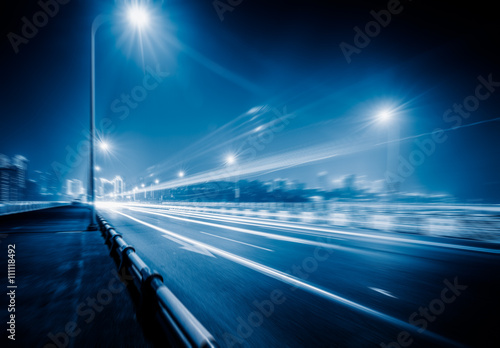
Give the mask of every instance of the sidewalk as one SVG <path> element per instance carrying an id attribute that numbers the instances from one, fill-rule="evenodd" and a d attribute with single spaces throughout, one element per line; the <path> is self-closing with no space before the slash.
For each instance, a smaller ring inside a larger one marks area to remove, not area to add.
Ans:
<path id="1" fill-rule="evenodd" d="M 89 210 L 83 207 L 67 206 L 0 217 L 0 301 L 0 347 L 27 347 L 152 347 L 153 344 L 145 339 L 141 327 L 136 318 L 134 307 L 124 283 L 120 281 L 116 266 L 109 255 L 109 252 L 99 231 L 91 232 L 85 231 L 89 220 Z M 15 259 L 15 278 L 8 278 L 9 259 Z M 9 320 L 15 329 L 10 331 Z M 12 321 L 10 314 L 16 315 Z M 14 279 L 14 284 L 8 282 Z"/>

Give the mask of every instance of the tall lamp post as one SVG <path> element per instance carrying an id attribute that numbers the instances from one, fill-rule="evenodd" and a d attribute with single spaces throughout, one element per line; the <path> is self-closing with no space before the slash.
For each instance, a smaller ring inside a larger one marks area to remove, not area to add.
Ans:
<path id="1" fill-rule="evenodd" d="M 159 191 L 156 188 L 156 187 L 159 183 L 159 179 L 155 179 L 154 184 L 155 182 L 155 187 L 153 191 L 152 189 L 152 197 L 154 201 L 156 197 L 156 191 Z M 161 198 L 161 194 L 159 194 L 160 196 Z"/>
<path id="2" fill-rule="evenodd" d="M 234 192 L 234 196 L 235 202 L 238 202 L 240 194 L 239 185 L 239 173 L 238 171 L 235 175 Z M 233 155 L 228 155 L 226 158 L 226 162 L 228 166 L 230 166 L 235 165 L 237 161 L 235 156 Z M 237 167 L 236 170 L 237 172 Z"/>
<path id="3" fill-rule="evenodd" d="M 98 229 L 96 221 L 95 204 L 94 161 L 95 131 L 95 34 L 101 25 L 110 20 L 111 16 L 100 14 L 94 20 L 91 29 L 91 72 L 90 111 L 90 151 L 89 182 L 88 193 L 91 212 L 90 223 L 87 230 L 94 231 Z M 129 10 L 129 19 L 137 26 L 144 25 L 147 21 L 147 12 L 143 9 L 139 7 L 134 7 Z"/>
<path id="4" fill-rule="evenodd" d="M 386 181 L 388 188 L 389 193 L 396 193 L 399 189 L 395 180 L 397 176 L 397 160 L 399 153 L 399 144 L 398 140 L 399 136 L 399 125 L 394 110 L 385 110 L 379 113 L 379 119 L 383 122 L 387 124 L 387 133 L 388 137 L 387 142 L 387 153 L 386 176 Z"/>

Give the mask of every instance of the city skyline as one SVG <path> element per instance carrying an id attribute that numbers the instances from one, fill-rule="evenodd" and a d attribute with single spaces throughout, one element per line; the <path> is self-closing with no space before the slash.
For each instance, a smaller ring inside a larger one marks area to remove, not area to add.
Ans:
<path id="1" fill-rule="evenodd" d="M 34 169 L 33 176 L 29 174 L 27 163 L 28 159 L 20 155 L 16 155 L 12 158 L 18 163 L 22 162 L 26 163 L 19 180 L 16 176 L 17 184 L 9 186 L 10 181 L 3 179 L 2 184 L 2 192 L 14 190 L 16 197 L 22 197 L 22 199 L 9 199 L 9 194 L 2 193 L 0 201 L 21 201 L 36 198 L 40 200 L 56 200 L 64 197 L 72 199 L 79 198 L 85 198 L 88 190 L 85 180 L 75 178 L 69 179 L 62 183 L 59 190 L 54 183 L 54 175 Z M 366 180 L 366 176 L 359 176 L 355 174 L 348 174 L 338 177 L 333 177 L 325 171 L 317 173 L 316 183 L 309 186 L 297 179 L 281 178 L 276 178 L 269 180 L 238 180 L 238 182 L 256 182 L 266 187 L 268 193 L 275 191 L 310 191 L 303 199 L 317 199 L 314 192 L 332 192 L 347 189 L 374 194 L 370 199 L 379 199 L 388 192 L 387 184 L 385 180 L 381 178 L 373 181 Z M 96 192 L 98 200 L 115 199 L 141 200 L 132 198 L 135 192 L 142 194 L 149 200 L 168 200 L 164 194 L 168 189 L 161 189 L 155 188 L 161 181 L 154 177 L 150 177 L 146 180 L 142 179 L 131 180 L 134 184 L 127 184 L 120 175 L 116 175 L 110 180 L 100 176 L 95 178 L 96 184 Z M 450 201 L 456 201 L 451 194 L 440 192 L 403 192 L 398 192 L 401 198 L 412 198 L 416 201 L 420 200 L 425 201 L 431 199 Z M 9 168 L 10 162 L 7 156 L 0 154 L 0 170 Z M 173 190 L 184 189 L 200 186 L 200 184 L 186 185 L 179 185 L 172 188 Z M 18 194 L 18 185 L 24 189 L 22 196 Z M 221 182 L 215 181 L 207 183 L 208 187 Z M 179 178 L 184 178 L 185 172 L 177 173 Z M 49 178 L 52 178 L 49 191 Z M 184 197 L 183 200 L 190 200 L 190 197 Z M 24 187 L 18 183 L 24 181 Z M 5 176 L 2 171 L 0 178 Z M 279 202 L 280 197 L 275 197 Z M 36 179 L 30 178 L 30 176 L 36 177 Z"/>

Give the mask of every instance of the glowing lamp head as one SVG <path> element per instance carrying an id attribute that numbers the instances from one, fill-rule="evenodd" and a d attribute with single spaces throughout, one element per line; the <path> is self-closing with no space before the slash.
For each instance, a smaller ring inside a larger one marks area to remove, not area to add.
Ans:
<path id="1" fill-rule="evenodd" d="M 145 8 L 137 5 L 129 8 L 128 13 L 128 18 L 131 23 L 135 26 L 139 28 L 146 27 L 149 22 L 149 15 Z"/>
<path id="2" fill-rule="evenodd" d="M 379 112 L 378 117 L 381 121 L 386 122 L 388 122 L 393 116 L 392 112 L 389 110 L 381 110 L 383 111 Z"/>
<path id="3" fill-rule="evenodd" d="M 178 178 L 183 178 L 185 174 L 183 171 L 179 171 L 178 176 L 180 177 Z"/>
<path id="4" fill-rule="evenodd" d="M 236 159 L 234 155 L 228 155 L 226 158 L 226 163 L 230 165 L 236 163 Z"/>
<path id="5" fill-rule="evenodd" d="M 101 150 L 106 151 L 110 150 L 109 149 L 109 144 L 106 142 L 102 141 L 102 143 L 101 141 L 99 145 L 101 149 Z"/>
<path id="6" fill-rule="evenodd" d="M 158 184 L 159 183 L 159 179 L 155 179 L 155 184 Z"/>

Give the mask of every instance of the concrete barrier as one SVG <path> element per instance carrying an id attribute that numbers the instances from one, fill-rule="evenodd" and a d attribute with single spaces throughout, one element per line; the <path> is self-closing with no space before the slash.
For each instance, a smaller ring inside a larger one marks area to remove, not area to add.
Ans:
<path id="1" fill-rule="evenodd" d="M 18 213 L 31 211 L 50 208 L 60 206 L 69 205 L 71 202 L 9 202 L 11 203 L 0 204 L 0 216 L 5 215 Z"/>

